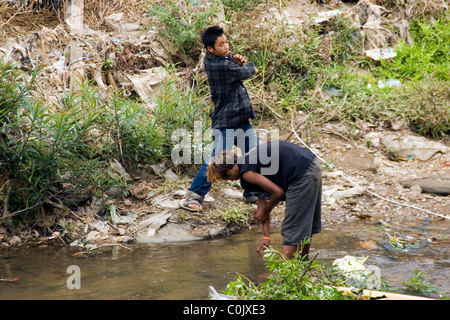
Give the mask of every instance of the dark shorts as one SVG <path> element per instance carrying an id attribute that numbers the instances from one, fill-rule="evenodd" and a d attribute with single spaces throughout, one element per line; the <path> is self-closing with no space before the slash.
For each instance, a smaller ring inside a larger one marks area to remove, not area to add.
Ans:
<path id="1" fill-rule="evenodd" d="M 310 239 L 313 234 L 321 233 L 321 207 L 322 185 L 322 175 L 319 160 L 316 158 L 311 164 L 302 178 L 288 187 L 286 194 L 286 203 L 285 216 L 282 225 L 281 232 L 284 245 L 300 245 L 304 241 Z"/>

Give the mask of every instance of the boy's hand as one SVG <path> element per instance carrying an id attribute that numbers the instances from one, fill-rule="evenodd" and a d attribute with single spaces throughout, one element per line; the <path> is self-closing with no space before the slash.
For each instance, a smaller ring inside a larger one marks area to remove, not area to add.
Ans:
<path id="1" fill-rule="evenodd" d="M 256 248 L 257 253 L 261 256 L 265 255 L 264 254 L 264 250 L 270 245 L 270 240 L 263 238 L 259 243 Z"/>
<path id="2" fill-rule="evenodd" d="M 237 54 L 232 57 L 232 61 L 240 66 L 244 65 L 243 64 L 247 62 L 247 59 L 246 59 L 242 56 L 238 54 Z"/>

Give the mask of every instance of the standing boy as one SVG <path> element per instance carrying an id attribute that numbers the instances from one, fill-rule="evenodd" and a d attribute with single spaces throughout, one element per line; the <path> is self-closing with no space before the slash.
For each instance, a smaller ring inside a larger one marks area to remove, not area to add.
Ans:
<path id="1" fill-rule="evenodd" d="M 213 148 L 212 154 L 200 168 L 186 194 L 186 198 L 179 203 L 182 208 L 192 211 L 201 211 L 204 198 L 211 188 L 206 176 L 207 164 L 211 156 L 223 150 L 229 150 L 236 144 L 243 152 L 247 152 L 258 145 L 258 139 L 255 131 L 249 121 L 250 118 L 254 119 L 254 112 L 246 89 L 242 81 L 249 78 L 259 71 L 252 62 L 247 63 L 246 59 L 240 55 L 230 56 L 228 40 L 222 28 L 215 25 L 205 30 L 202 35 L 202 40 L 207 51 L 205 58 L 204 65 L 211 93 L 211 98 L 215 108 L 211 115 L 212 122 Z M 244 197 L 249 198 L 250 194 L 244 191 Z"/>
<path id="2" fill-rule="evenodd" d="M 262 198 L 258 198 L 258 207 L 254 214 L 256 219 L 263 224 L 263 236 L 257 247 L 257 252 L 262 255 L 264 247 L 270 245 L 270 211 L 282 200 L 286 200 L 286 208 L 281 231 L 283 242 L 281 253 L 285 255 L 287 259 L 293 258 L 295 253 L 301 250 L 301 255 L 304 259 L 308 259 L 309 248 L 312 235 L 321 232 L 321 197 L 322 183 L 320 163 L 315 155 L 310 151 L 295 144 L 285 141 L 270 141 L 261 145 L 239 158 L 235 153 L 225 151 L 213 158 L 208 166 L 207 172 L 208 180 L 212 183 L 218 179 L 235 180 L 240 179 L 242 187 L 250 191 L 264 191 L 270 194 L 270 198 L 266 200 Z"/>

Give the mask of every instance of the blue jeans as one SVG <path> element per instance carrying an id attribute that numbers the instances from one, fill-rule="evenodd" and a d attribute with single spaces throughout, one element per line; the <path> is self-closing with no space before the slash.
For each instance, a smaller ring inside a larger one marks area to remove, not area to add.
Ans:
<path id="1" fill-rule="evenodd" d="M 186 200 L 196 200 L 202 203 L 204 198 L 211 188 L 211 183 L 207 181 L 206 171 L 207 173 L 207 165 L 212 157 L 216 154 L 224 150 L 231 150 L 235 145 L 241 149 L 242 153 L 246 153 L 250 150 L 258 146 L 259 140 L 254 129 L 248 120 L 239 126 L 233 128 L 219 129 L 213 129 L 213 148 L 212 153 L 205 161 L 200 168 L 186 194 Z M 244 191 L 244 197 L 248 198 L 251 194 Z"/>

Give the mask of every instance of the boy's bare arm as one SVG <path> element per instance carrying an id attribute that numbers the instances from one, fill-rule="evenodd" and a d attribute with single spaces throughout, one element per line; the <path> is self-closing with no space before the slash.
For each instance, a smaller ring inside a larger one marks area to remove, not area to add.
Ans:
<path id="1" fill-rule="evenodd" d="M 270 213 L 273 208 L 280 202 L 284 194 L 284 190 L 280 187 L 271 181 L 267 178 L 256 172 L 252 171 L 247 171 L 242 174 L 242 177 L 249 183 L 257 185 L 266 191 L 270 193 L 271 196 L 269 200 L 267 200 L 260 198 L 258 200 L 258 207 L 254 214 L 256 220 L 262 223 L 264 237 L 261 239 L 256 248 L 256 251 L 262 256 L 264 253 L 264 249 L 269 246 L 270 242 Z"/>
<path id="2" fill-rule="evenodd" d="M 242 176 L 245 180 L 250 183 L 256 185 L 260 187 L 271 195 L 270 199 L 265 203 L 265 205 L 257 209 L 262 211 L 261 214 L 266 217 L 271 211 L 281 200 L 284 194 L 284 190 L 280 187 L 267 178 L 256 172 L 252 171 L 247 171 L 242 174 Z"/>

